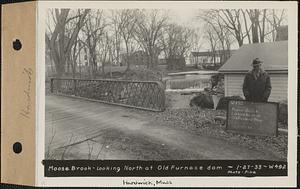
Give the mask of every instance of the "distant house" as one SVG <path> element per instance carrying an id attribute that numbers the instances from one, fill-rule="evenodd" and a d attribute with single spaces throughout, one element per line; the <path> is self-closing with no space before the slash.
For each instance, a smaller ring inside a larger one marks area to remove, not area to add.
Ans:
<path id="1" fill-rule="evenodd" d="M 244 45 L 231 56 L 231 57 L 219 70 L 220 73 L 224 73 L 225 96 L 229 96 L 238 95 L 243 97 L 242 87 L 245 74 L 252 69 L 251 63 L 254 58 L 260 58 L 263 62 L 262 68 L 270 75 L 272 88 L 271 95 L 268 101 L 273 101 L 277 102 L 281 100 L 287 100 L 288 74 L 288 41 L 279 41 L 277 42 L 263 43 L 259 43 Z"/>
<path id="2" fill-rule="evenodd" d="M 195 65 L 200 68 L 205 68 L 215 66 L 220 67 L 232 54 L 235 50 L 218 50 L 214 52 L 209 51 L 195 52 L 191 52 L 191 56 L 190 58 L 191 64 Z"/>

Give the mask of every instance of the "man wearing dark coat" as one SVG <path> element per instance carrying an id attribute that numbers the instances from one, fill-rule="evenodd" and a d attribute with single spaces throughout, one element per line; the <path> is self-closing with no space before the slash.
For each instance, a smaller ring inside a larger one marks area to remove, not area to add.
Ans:
<path id="1" fill-rule="evenodd" d="M 253 69 L 246 74 L 243 85 L 243 92 L 245 97 L 247 101 L 260 102 L 267 102 L 271 92 L 271 83 L 269 75 L 261 68 L 262 62 L 262 61 L 257 58 L 255 59 L 254 59 L 252 63 Z"/>

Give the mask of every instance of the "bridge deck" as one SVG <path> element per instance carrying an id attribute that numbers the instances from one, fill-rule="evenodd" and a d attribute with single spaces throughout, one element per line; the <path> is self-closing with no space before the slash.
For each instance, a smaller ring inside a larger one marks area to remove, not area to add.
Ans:
<path id="1" fill-rule="evenodd" d="M 48 158 L 63 159 L 131 159 L 154 160 L 191 159 L 277 159 L 271 154 L 266 152 L 262 152 L 246 149 L 240 146 L 231 144 L 221 140 L 204 136 L 200 136 L 183 130 L 165 126 L 160 123 L 156 123 L 151 117 L 147 111 L 138 110 L 84 100 L 59 96 L 46 96 L 46 153 Z"/>

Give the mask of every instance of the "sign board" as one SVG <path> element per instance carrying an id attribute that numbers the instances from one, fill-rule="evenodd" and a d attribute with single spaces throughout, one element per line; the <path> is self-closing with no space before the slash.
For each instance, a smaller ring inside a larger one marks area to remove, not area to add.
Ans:
<path id="1" fill-rule="evenodd" d="M 235 132 L 249 134 L 254 135 L 277 136 L 278 130 L 278 104 L 273 102 L 263 103 L 254 102 L 238 100 L 230 100 L 228 104 L 227 115 L 227 119 L 226 130 Z"/>

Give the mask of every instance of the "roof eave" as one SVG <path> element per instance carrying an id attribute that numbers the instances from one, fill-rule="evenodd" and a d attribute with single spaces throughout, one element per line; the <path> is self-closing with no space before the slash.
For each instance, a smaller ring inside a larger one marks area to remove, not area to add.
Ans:
<path id="1" fill-rule="evenodd" d="M 230 73 L 235 74 L 242 73 L 246 73 L 250 70 L 217 70 L 221 73 L 225 73 L 223 74 Z M 266 72 L 271 73 L 288 73 L 288 70 L 269 70 L 265 69 Z"/>

